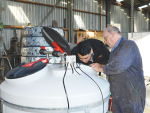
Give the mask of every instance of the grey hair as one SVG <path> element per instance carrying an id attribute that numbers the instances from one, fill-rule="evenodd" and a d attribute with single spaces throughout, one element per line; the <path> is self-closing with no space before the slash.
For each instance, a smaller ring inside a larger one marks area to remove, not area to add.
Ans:
<path id="1" fill-rule="evenodd" d="M 110 26 L 106 28 L 109 33 L 113 33 L 111 32 L 117 33 L 121 35 L 121 33 L 119 29 L 117 27 L 113 26 Z"/>

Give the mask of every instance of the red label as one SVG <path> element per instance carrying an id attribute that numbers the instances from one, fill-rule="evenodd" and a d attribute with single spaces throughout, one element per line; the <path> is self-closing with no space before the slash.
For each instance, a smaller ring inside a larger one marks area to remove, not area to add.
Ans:
<path id="1" fill-rule="evenodd" d="M 42 58 L 38 60 L 30 63 L 28 63 L 20 67 L 30 67 L 37 62 L 43 61 L 41 62 L 46 63 L 48 62 L 48 59 L 44 59 Z"/>

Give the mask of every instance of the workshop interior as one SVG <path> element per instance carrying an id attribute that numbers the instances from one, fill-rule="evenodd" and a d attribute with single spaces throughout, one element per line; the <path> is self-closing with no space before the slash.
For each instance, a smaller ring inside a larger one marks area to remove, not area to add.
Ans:
<path id="1" fill-rule="evenodd" d="M 121 32 L 121 36 L 125 39 L 134 41 L 138 47 L 142 58 L 143 66 L 144 78 L 146 93 L 144 113 L 150 113 L 150 81 L 149 66 L 150 62 L 149 58 L 150 52 L 149 50 L 150 46 L 150 0 L 0 0 L 0 101 L 1 106 L 0 109 L 0 113 L 113 113 L 112 96 L 110 89 L 110 84 L 107 75 L 101 72 L 101 76 L 89 66 L 76 62 L 76 56 L 71 54 L 72 49 L 77 46 L 81 42 L 91 39 L 95 39 L 102 42 L 111 53 L 111 48 L 105 43 L 106 41 L 104 34 L 106 27 L 111 26 L 117 27 Z"/>

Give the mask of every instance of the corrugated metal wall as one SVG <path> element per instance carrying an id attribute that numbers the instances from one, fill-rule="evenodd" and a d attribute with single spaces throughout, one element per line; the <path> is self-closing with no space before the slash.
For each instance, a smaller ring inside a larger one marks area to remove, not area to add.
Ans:
<path id="1" fill-rule="evenodd" d="M 111 4 L 111 14 L 110 15 L 111 25 L 115 25 L 119 27 L 120 25 L 120 29 L 122 33 L 122 36 L 127 39 L 128 37 L 128 33 L 130 30 L 130 17 L 129 19 L 130 15 L 130 14 L 129 10 L 130 11 L 129 9 L 118 6 Z"/>
<path id="2" fill-rule="evenodd" d="M 100 16 L 98 15 L 85 13 L 74 11 L 74 29 L 86 29 L 95 30 L 93 29 L 97 30 L 100 30 Z M 93 24 L 93 26 L 92 26 L 91 21 Z M 93 27 L 94 26 L 94 29 Z"/>
<path id="3" fill-rule="evenodd" d="M 6 8 L 4 9 L 6 10 L 2 12 L 2 20 L 0 21 L 3 21 L 5 25 L 16 25 L 27 26 L 29 22 L 30 23 L 34 26 L 38 26 L 47 14 L 52 8 L 53 7 L 38 5 L 33 4 L 18 2 L 3 0 L 1 0 L 2 4 L 2 7 Z M 42 25 L 43 26 L 52 26 L 52 20 L 56 20 L 58 24 L 58 27 L 63 27 L 64 25 L 64 21 L 65 17 L 67 20 L 67 11 L 69 10 L 60 8 L 55 8 L 48 18 L 46 19 Z M 13 36 L 13 29 L 4 29 L 3 32 L 3 41 L 5 44 L 7 49 L 11 48 L 10 47 L 10 38 L 14 37 Z M 42 3 L 46 4 L 55 5 L 56 1 L 57 0 L 28 0 L 30 1 Z M 67 7 L 67 0 L 61 0 L 57 6 Z M 20 39 L 21 35 L 21 29 L 17 29 L 16 33 L 17 33 L 18 38 Z M 3 46 L 2 47 L 3 49 Z"/>
<path id="4" fill-rule="evenodd" d="M 83 29 L 96 30 L 100 30 L 100 15 L 94 14 L 85 13 L 76 11 L 74 11 L 74 29 Z M 106 14 L 106 11 L 105 0 L 101 0 L 102 6 L 101 8 L 100 5 L 100 0 L 74 0 L 74 9 L 86 11 L 96 13 L 100 13 L 100 7 L 101 9 L 102 14 Z M 102 25 L 106 27 L 106 20 L 103 19 L 101 20 L 104 25 Z M 93 26 L 92 26 L 91 21 L 93 24 Z M 93 27 L 94 26 L 94 29 Z"/>
<path id="5" fill-rule="evenodd" d="M 74 9 L 76 9 L 90 12 L 99 13 L 100 12 L 100 8 L 99 6 L 100 2 L 99 4 L 100 0 L 74 0 Z"/>
<path id="6" fill-rule="evenodd" d="M 105 31 L 104 30 L 106 27 L 106 16 L 101 16 L 101 31 Z"/>
<path id="7" fill-rule="evenodd" d="M 31 23 L 31 25 L 37 26 L 43 19 L 46 15 L 52 8 L 53 7 L 38 5 L 25 3 L 10 1 L 3 0 L 2 5 L 4 8 L 5 6 L 5 12 L 3 12 L 3 18 L 5 25 L 27 25 L 27 23 Z M 52 20 L 56 20 L 58 23 L 58 27 L 63 27 L 63 19 L 66 18 L 67 18 L 67 10 L 65 9 L 59 8 L 55 8 L 53 12 L 50 15 L 45 21 L 42 26 L 51 26 L 52 24 Z M 48 4 L 54 5 L 56 2 L 56 0 L 34 0 L 32 1 L 39 2 L 43 1 L 43 3 Z M 58 6 L 68 7 L 67 6 L 67 0 L 61 0 Z"/>
<path id="8" fill-rule="evenodd" d="M 17 2 L 4 0 L 0 0 L 1 4 L 1 6 L 5 8 L 5 12 L 3 10 L 0 18 L 2 22 L 6 25 L 21 25 L 21 26 L 25 25 L 25 26 L 29 23 L 31 23 L 31 25 L 36 26 L 43 20 L 46 15 L 52 8 L 52 7 L 40 5 L 31 4 L 27 3 Z M 100 15 L 96 14 L 92 14 L 83 12 L 74 11 L 74 29 L 83 29 L 96 30 L 100 30 L 100 26 L 102 31 L 103 30 L 104 30 L 106 26 L 106 16 L 101 15 L 101 27 L 100 24 Z M 114 5 L 111 4 L 111 12 L 110 16 L 111 20 L 111 24 L 118 25 L 120 25 L 121 32 L 123 37 L 126 38 L 128 37 L 128 32 L 130 32 L 130 10 L 126 8 L 121 7 Z M 74 9 L 81 10 L 94 13 L 100 13 L 100 9 L 102 14 L 106 15 L 106 2 L 105 0 L 101 0 L 101 6 L 100 4 L 100 0 L 74 0 Z M 58 27 L 63 27 L 64 25 L 64 21 L 65 17 L 67 19 L 68 14 L 67 9 L 57 8 L 55 8 L 53 12 L 50 15 L 45 21 L 42 26 L 52 26 L 52 20 L 56 20 L 58 23 Z M 147 15 L 145 13 L 143 17 L 142 12 L 136 11 L 135 10 L 134 19 L 134 28 L 135 32 L 146 31 L 149 27 L 148 21 L 146 21 L 146 18 L 143 18 Z M 3 42 L 6 44 L 6 48 L 9 49 L 10 47 L 10 38 L 14 37 L 13 29 L 4 29 L 2 34 L 3 38 Z M 57 0 L 27 0 L 30 1 L 37 2 L 46 4 L 55 5 L 55 4 Z M 67 1 L 69 0 L 61 0 L 58 6 L 67 7 Z M 17 35 L 20 40 L 21 34 L 21 29 L 17 29 Z M 91 22 L 93 22 L 93 27 L 91 23 Z M 0 45 L 2 49 L 4 47 Z M 68 22 L 66 19 L 66 23 Z"/>
<path id="9" fill-rule="evenodd" d="M 147 31 L 148 27 L 147 14 L 148 13 L 145 13 L 138 11 L 135 10 L 134 13 L 134 32 L 138 32 Z"/>
<path id="10" fill-rule="evenodd" d="M 5 25 L 10 25 L 27 26 L 29 22 L 30 24 L 34 26 L 38 26 L 47 14 L 52 8 L 52 7 L 40 5 L 32 4 L 27 3 L 10 1 L 4 0 L 0 0 L 2 2 L 1 4 L 5 9 L 6 10 L 2 12 L 2 20 L 0 21 L 3 21 Z M 74 29 L 85 29 L 96 30 L 100 30 L 100 15 L 96 14 L 91 14 L 82 12 L 74 11 Z M 99 4 L 100 0 L 74 0 L 74 9 L 86 11 L 96 13 L 100 13 L 100 9 L 101 7 L 101 12 L 102 14 L 106 14 L 106 6 L 105 0 L 101 0 L 101 5 Z M 63 27 L 64 25 L 64 20 L 66 17 L 66 23 L 68 22 L 67 18 L 68 10 L 66 9 L 59 8 L 55 8 L 54 10 L 47 19 L 46 19 L 42 25 L 43 26 L 52 26 L 52 20 L 56 20 L 58 24 L 58 27 Z M 7 49 L 11 48 L 10 47 L 10 40 L 14 35 L 14 30 L 12 29 L 5 28 L 3 31 L 3 41 L 5 44 Z M 46 4 L 55 5 L 57 1 L 58 0 L 26 0 L 29 1 Z M 106 16 L 102 16 L 101 23 L 102 21 L 101 28 L 102 29 L 104 29 L 106 26 Z M 61 0 L 57 6 L 67 7 L 67 4 L 68 0 Z M 19 39 L 20 39 L 21 35 L 21 29 L 17 29 L 16 32 Z M 93 22 L 93 26 L 92 26 L 91 22 Z M 68 28 L 68 23 L 66 27 Z M 3 48 L 3 45 L 0 47 Z"/>
<path id="11" fill-rule="evenodd" d="M 107 15 L 106 14 L 106 1 L 105 0 L 101 0 L 101 14 Z M 106 27 L 106 16 L 101 16 L 101 30 L 103 31 Z"/>
<path id="12" fill-rule="evenodd" d="M 120 29 L 122 33 L 122 36 L 127 39 L 128 37 L 128 31 L 129 33 L 131 28 L 130 24 L 131 20 L 130 15 L 130 11 L 129 9 L 118 6 L 111 4 L 111 16 L 110 14 L 111 24 L 114 25 L 119 25 L 120 23 Z M 134 32 L 138 32 L 147 31 L 149 27 L 149 23 L 148 25 L 149 21 L 147 19 L 148 15 L 147 17 L 147 13 L 139 12 L 141 11 L 134 10 Z"/>
<path id="13" fill-rule="evenodd" d="M 106 16 L 106 1 L 105 0 L 101 0 L 101 14 L 105 14 Z"/>

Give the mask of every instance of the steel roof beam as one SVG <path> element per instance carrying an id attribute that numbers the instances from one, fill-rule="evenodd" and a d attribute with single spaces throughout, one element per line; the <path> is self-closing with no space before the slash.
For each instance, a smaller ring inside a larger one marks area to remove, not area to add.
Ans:
<path id="1" fill-rule="evenodd" d="M 144 5 L 148 5 L 150 2 L 150 1 L 146 1 L 148 2 L 144 2 L 138 5 L 133 6 L 136 8 L 137 8 Z"/>

